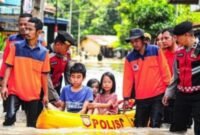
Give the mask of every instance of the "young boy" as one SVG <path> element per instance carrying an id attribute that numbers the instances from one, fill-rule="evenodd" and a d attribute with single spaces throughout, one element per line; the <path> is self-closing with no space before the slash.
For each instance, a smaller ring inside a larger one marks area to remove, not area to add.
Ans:
<path id="1" fill-rule="evenodd" d="M 93 101 L 93 95 L 92 91 L 89 87 L 85 86 L 82 85 L 83 80 L 85 79 L 86 73 L 86 69 L 84 65 L 80 63 L 75 63 L 70 69 L 70 80 L 71 84 L 64 87 L 62 90 L 60 97 L 60 106 L 63 110 L 65 109 L 69 112 L 78 112 L 82 114 L 86 113 L 88 103 L 90 102 L 88 101 Z"/>

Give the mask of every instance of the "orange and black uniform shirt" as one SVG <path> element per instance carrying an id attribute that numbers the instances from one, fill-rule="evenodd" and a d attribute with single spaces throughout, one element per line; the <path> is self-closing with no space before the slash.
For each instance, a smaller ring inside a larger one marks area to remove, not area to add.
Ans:
<path id="1" fill-rule="evenodd" d="M 42 74 L 46 74 L 50 71 L 50 67 L 48 50 L 44 47 L 42 46 L 40 42 L 39 41 L 37 45 L 34 49 L 30 48 L 26 40 L 21 40 L 23 41 L 15 42 L 15 44 L 10 45 L 10 49 L 9 54 L 6 60 L 7 65 L 12 67 L 11 73 L 8 82 L 8 93 L 11 94 L 18 96 L 21 100 L 27 101 L 36 100 L 40 99 L 40 95 L 42 86 L 41 82 Z"/>
<path id="2" fill-rule="evenodd" d="M 123 89 L 123 96 L 124 98 L 128 98 L 130 97 L 132 92 L 132 88 L 134 88 L 135 96 L 136 99 L 145 99 L 154 97 L 159 95 L 164 94 L 167 85 L 169 85 L 171 77 L 169 67 L 167 63 L 167 61 L 163 53 L 157 46 L 153 45 L 146 45 L 144 55 L 140 55 L 139 51 L 134 50 L 126 56 L 124 67 Z"/>
<path id="3" fill-rule="evenodd" d="M 6 42 L 3 55 L 2 63 L 0 71 L 0 77 L 3 78 L 5 73 L 6 66 L 5 62 L 8 56 L 10 49 L 10 44 L 18 41 L 24 40 L 24 38 L 19 34 L 16 34 L 9 36 L 7 40 L 6 41 Z"/>
<path id="4" fill-rule="evenodd" d="M 0 71 L 0 78 L 4 79 L 3 78 L 5 73 L 6 67 L 6 63 L 5 62 L 8 56 L 10 50 L 10 46 L 11 42 L 13 44 L 16 42 L 20 41 L 25 40 L 23 36 L 22 38 L 22 35 L 18 34 L 14 34 L 10 36 L 9 36 L 7 40 L 6 41 L 6 42 L 3 55 L 2 63 Z M 41 39 L 38 40 L 44 47 L 43 43 L 44 45 L 44 41 Z"/>

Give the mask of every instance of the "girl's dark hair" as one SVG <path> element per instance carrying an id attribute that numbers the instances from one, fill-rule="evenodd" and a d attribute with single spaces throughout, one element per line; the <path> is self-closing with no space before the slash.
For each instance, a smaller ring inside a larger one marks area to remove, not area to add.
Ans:
<path id="1" fill-rule="evenodd" d="M 97 79 L 93 78 L 91 79 L 87 82 L 87 86 L 90 87 L 92 87 L 92 84 L 97 83 L 98 83 L 99 87 L 100 85 L 100 83 Z"/>
<path id="2" fill-rule="evenodd" d="M 162 34 L 163 30 L 159 30 L 158 32 L 157 30 L 156 37 L 157 38 L 159 34 Z"/>
<path id="3" fill-rule="evenodd" d="M 81 73 L 85 79 L 86 73 L 86 69 L 84 65 L 85 64 L 79 63 L 75 63 L 70 69 L 70 75 L 73 73 Z"/>
<path id="4" fill-rule="evenodd" d="M 100 89 L 99 93 L 104 94 L 105 92 L 105 91 L 102 87 L 104 77 L 107 76 L 112 80 L 113 84 L 112 88 L 111 89 L 110 93 L 114 93 L 116 88 L 116 84 L 114 75 L 110 72 L 106 72 L 102 75 L 101 79 L 100 84 L 101 89 Z"/>

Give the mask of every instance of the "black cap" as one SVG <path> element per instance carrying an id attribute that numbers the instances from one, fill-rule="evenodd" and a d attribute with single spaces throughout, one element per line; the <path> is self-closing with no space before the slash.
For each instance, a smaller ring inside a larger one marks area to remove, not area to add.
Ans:
<path id="1" fill-rule="evenodd" d="M 176 25 L 173 31 L 174 35 L 182 35 L 192 30 L 192 22 L 189 21 L 185 21 L 181 23 L 177 25 Z"/>
<path id="2" fill-rule="evenodd" d="M 139 28 L 135 28 L 131 30 L 130 31 L 130 37 L 126 39 L 126 42 L 130 42 L 132 39 L 136 39 L 144 36 L 144 30 Z"/>
<path id="3" fill-rule="evenodd" d="M 69 44 L 70 43 L 72 45 L 76 46 L 76 44 L 74 38 L 68 33 L 64 31 L 59 31 L 58 34 L 55 39 L 55 42 L 60 41 L 64 43 Z"/>

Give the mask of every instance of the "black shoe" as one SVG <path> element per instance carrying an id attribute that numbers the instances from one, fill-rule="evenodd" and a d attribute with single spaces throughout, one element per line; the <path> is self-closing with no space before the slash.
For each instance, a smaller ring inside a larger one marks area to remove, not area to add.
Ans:
<path id="1" fill-rule="evenodd" d="M 15 123 L 10 124 L 10 123 L 3 122 L 3 126 L 13 126 L 14 124 Z"/>
<path id="2" fill-rule="evenodd" d="M 6 120 L 3 122 L 3 126 L 10 126 L 14 125 L 15 121 L 16 120 Z"/>

